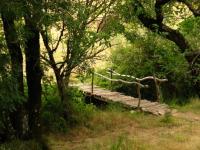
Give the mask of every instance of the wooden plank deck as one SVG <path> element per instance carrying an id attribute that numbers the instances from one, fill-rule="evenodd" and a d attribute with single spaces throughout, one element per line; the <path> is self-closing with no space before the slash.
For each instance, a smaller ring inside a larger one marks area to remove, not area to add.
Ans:
<path id="1" fill-rule="evenodd" d="M 136 109 L 138 104 L 138 98 L 130 97 L 132 96 L 127 96 L 121 93 L 112 91 L 95 86 L 94 85 L 93 94 L 91 90 L 91 85 L 79 84 L 74 86 L 78 87 L 85 95 L 90 96 L 92 96 L 98 100 L 101 101 L 109 103 L 110 102 L 116 102 L 121 104 L 125 106 L 126 107 L 133 109 Z M 143 99 L 141 102 L 140 106 L 142 111 L 156 115 L 164 115 L 167 113 L 171 112 L 171 110 L 168 105 L 164 104 L 161 104 L 157 102 L 153 102 Z"/>

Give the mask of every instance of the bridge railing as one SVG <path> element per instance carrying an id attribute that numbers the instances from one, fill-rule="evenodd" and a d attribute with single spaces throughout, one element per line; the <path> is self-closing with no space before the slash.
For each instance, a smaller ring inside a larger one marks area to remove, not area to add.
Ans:
<path id="1" fill-rule="evenodd" d="M 94 90 L 94 79 L 95 75 L 102 78 L 107 80 L 111 82 L 111 91 L 112 89 L 112 83 L 115 82 L 119 82 L 127 84 L 135 84 L 137 87 L 138 102 L 138 106 L 136 107 L 140 108 L 141 100 L 141 88 L 147 88 L 150 86 L 141 84 L 142 81 L 149 80 L 154 80 L 155 85 L 156 89 L 156 92 L 157 102 L 160 102 L 161 97 L 161 93 L 160 89 L 161 83 L 169 81 L 166 79 L 162 79 L 158 78 L 154 75 L 155 76 L 148 76 L 143 78 L 139 78 L 129 75 L 122 74 L 118 73 L 112 69 L 110 67 L 107 71 L 110 75 L 110 77 L 108 77 L 99 73 L 95 72 L 94 69 L 92 69 L 91 74 L 92 74 L 91 91 L 93 94 Z M 115 78 L 114 80 L 113 76 L 116 76 L 129 78 L 135 80 L 133 81 L 127 81 L 123 79 Z"/>

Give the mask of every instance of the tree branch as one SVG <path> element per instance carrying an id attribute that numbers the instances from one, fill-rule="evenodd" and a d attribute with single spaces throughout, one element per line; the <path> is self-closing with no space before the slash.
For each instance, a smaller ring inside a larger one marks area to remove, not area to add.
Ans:
<path id="1" fill-rule="evenodd" d="M 166 3 L 170 1 L 171 0 L 157 0 L 155 5 L 156 19 L 153 18 L 147 15 L 147 14 L 145 11 L 145 10 L 142 5 L 138 0 L 137 3 L 137 7 L 142 8 L 142 13 L 139 14 L 138 17 L 142 24 L 147 28 L 153 32 L 157 32 L 162 36 L 175 43 L 180 49 L 181 53 L 184 53 L 187 49 L 191 49 L 191 48 L 188 42 L 181 33 L 177 30 L 175 30 L 171 28 L 164 24 L 163 23 L 163 15 L 162 8 Z M 135 4 L 132 5 L 135 7 Z"/>

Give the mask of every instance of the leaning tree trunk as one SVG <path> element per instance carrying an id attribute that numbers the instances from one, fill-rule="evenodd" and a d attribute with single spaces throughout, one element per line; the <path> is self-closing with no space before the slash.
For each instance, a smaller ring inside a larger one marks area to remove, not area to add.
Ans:
<path id="1" fill-rule="evenodd" d="M 17 34 L 14 23 L 14 16 L 11 15 L 7 16 L 2 13 L 2 17 L 4 32 L 6 41 L 10 56 L 11 60 L 12 77 L 16 82 L 19 93 L 23 98 L 24 94 L 23 75 L 23 60 L 22 51 L 20 47 L 19 41 L 17 37 Z M 20 103 L 16 106 L 16 110 L 11 114 L 11 119 L 12 125 L 16 132 L 17 137 L 21 137 L 23 134 L 23 107 Z"/>
<path id="2" fill-rule="evenodd" d="M 41 78 L 42 74 L 40 66 L 40 49 L 39 32 L 35 25 L 31 20 L 31 16 L 28 16 L 25 20 L 26 25 L 25 26 L 28 32 L 30 32 L 30 36 L 26 39 L 25 55 L 26 53 L 26 72 L 27 76 L 28 94 L 28 104 L 27 102 L 28 108 L 28 118 L 29 122 L 28 122 L 30 130 L 30 136 L 33 138 L 37 138 L 41 136 L 41 124 L 40 120 L 41 102 Z"/>

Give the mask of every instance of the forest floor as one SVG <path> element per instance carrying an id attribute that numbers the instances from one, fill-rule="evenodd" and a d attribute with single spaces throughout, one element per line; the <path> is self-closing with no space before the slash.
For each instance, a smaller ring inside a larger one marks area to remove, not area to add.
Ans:
<path id="1" fill-rule="evenodd" d="M 84 125 L 75 127 L 65 134 L 52 134 L 48 135 L 48 139 L 49 145 L 52 150 L 134 150 L 191 150 L 200 150 L 200 100 L 194 100 L 189 104 L 181 107 L 179 106 L 175 107 L 178 111 L 173 115 L 160 116 L 160 117 L 147 114 L 140 113 L 132 111 L 114 109 L 102 110 L 98 110 L 88 122 Z"/>

